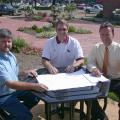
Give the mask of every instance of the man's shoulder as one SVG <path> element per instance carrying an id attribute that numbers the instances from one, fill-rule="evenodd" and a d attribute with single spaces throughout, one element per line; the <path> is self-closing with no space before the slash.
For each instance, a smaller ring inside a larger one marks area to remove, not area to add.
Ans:
<path id="1" fill-rule="evenodd" d="M 69 36 L 69 39 L 72 41 L 78 41 L 76 38 Z"/>
<path id="2" fill-rule="evenodd" d="M 50 38 L 46 41 L 54 41 L 56 38 L 56 36 Z"/>
<path id="3" fill-rule="evenodd" d="M 113 46 L 117 46 L 120 47 L 120 43 L 113 41 L 112 44 Z"/>
<path id="4" fill-rule="evenodd" d="M 79 44 L 79 42 L 76 38 L 69 36 L 69 41 L 74 44 Z"/>
<path id="5" fill-rule="evenodd" d="M 9 56 L 10 56 L 16 60 L 16 56 L 11 52 L 9 52 Z"/>
<path id="6" fill-rule="evenodd" d="M 100 42 L 98 43 L 97 43 L 93 46 L 97 48 L 98 48 L 104 45 L 102 44 L 104 43 Z"/>
<path id="7" fill-rule="evenodd" d="M 47 40 L 47 44 L 51 44 L 51 43 L 55 42 L 56 38 L 55 36 L 53 37 L 52 37 Z"/>

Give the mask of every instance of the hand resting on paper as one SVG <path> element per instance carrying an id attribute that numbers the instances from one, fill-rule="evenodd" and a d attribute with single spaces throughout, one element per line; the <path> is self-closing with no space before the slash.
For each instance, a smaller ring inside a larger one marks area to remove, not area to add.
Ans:
<path id="1" fill-rule="evenodd" d="M 100 69 L 94 68 L 91 70 L 91 75 L 97 77 L 99 77 L 103 74 L 98 70 Z"/>
<path id="2" fill-rule="evenodd" d="M 48 87 L 46 85 L 42 84 L 40 84 L 36 83 L 34 90 L 39 92 L 43 92 L 48 90 Z"/>

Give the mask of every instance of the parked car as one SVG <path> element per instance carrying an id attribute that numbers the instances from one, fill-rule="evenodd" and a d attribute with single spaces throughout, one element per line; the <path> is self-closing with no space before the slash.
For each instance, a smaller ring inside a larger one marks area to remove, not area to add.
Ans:
<path id="1" fill-rule="evenodd" d="M 14 7 L 9 4 L 0 4 L 0 15 L 14 15 L 16 11 Z"/>
<path id="2" fill-rule="evenodd" d="M 90 6 L 86 6 L 84 9 L 86 13 L 98 13 L 102 11 L 103 11 L 103 6 L 100 4 L 95 4 L 97 5 Z"/>

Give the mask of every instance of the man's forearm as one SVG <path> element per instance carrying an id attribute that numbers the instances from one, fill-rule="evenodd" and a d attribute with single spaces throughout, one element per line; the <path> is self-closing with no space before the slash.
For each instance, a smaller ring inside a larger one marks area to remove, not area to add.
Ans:
<path id="1" fill-rule="evenodd" d="M 55 67 L 50 63 L 51 62 L 43 59 L 42 62 L 44 66 L 47 70 L 50 70 L 51 67 Z"/>
<path id="2" fill-rule="evenodd" d="M 37 83 L 33 83 L 21 82 L 13 81 L 15 82 L 8 82 L 10 81 L 6 82 L 6 85 L 11 88 L 13 89 L 20 90 L 34 90 L 35 86 L 36 88 Z"/>
<path id="3" fill-rule="evenodd" d="M 75 69 L 79 69 L 84 63 L 84 59 L 83 58 L 79 60 L 77 60 L 77 61 L 73 63 L 73 67 L 75 67 Z"/>

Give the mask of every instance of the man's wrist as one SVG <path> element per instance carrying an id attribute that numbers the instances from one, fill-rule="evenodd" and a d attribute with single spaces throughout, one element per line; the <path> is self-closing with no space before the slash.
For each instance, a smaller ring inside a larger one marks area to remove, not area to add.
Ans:
<path id="1" fill-rule="evenodd" d="M 90 71 L 91 72 L 97 69 L 98 68 L 94 66 L 94 67 L 91 68 Z"/>

